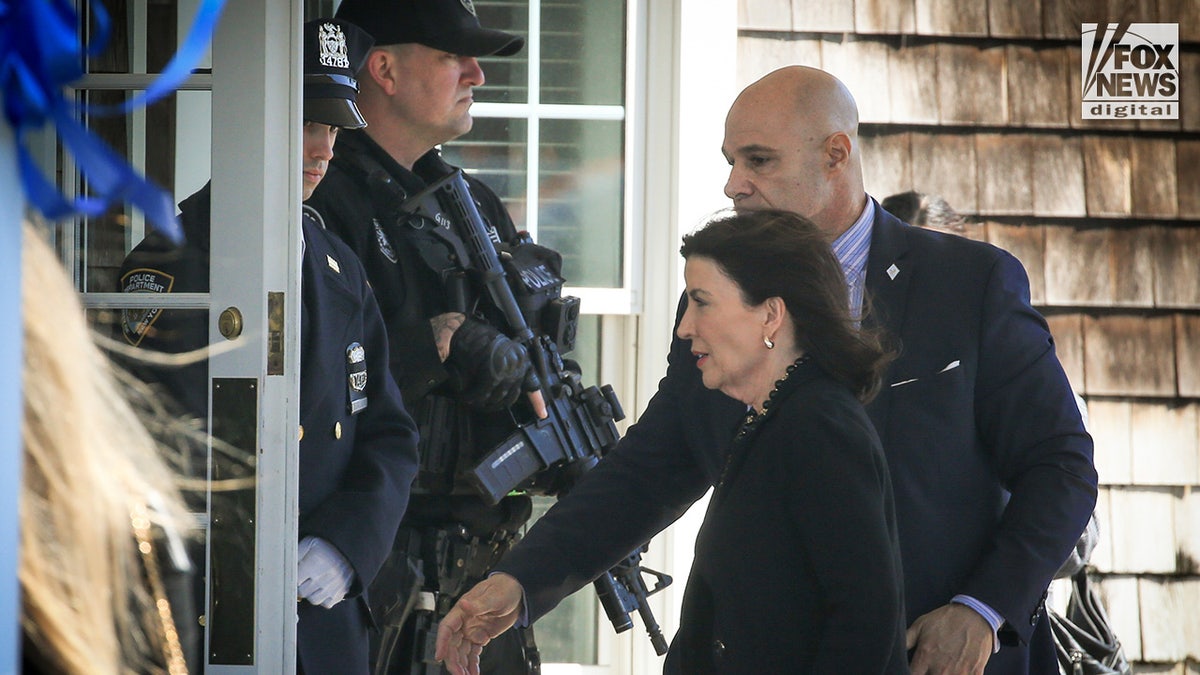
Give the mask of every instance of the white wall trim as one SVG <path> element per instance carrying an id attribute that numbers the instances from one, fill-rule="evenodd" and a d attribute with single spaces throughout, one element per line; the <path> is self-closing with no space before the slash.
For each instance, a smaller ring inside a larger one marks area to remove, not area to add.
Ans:
<path id="1" fill-rule="evenodd" d="M 643 310 L 636 327 L 636 342 L 639 346 L 634 409 L 641 412 L 652 397 L 665 370 L 676 307 L 683 287 L 681 261 L 678 251 L 682 234 L 691 231 L 710 214 L 729 205 L 722 192 L 728 169 L 719 152 L 726 110 L 736 92 L 737 1 L 713 0 L 703 3 L 674 0 L 648 4 L 645 88 L 646 143 L 644 156 L 645 200 L 642 260 L 644 275 Z M 681 520 L 652 541 L 645 564 L 675 576 L 675 584 L 654 598 L 654 611 L 669 640 L 679 627 L 679 611 L 696 535 L 705 505 L 699 502 Z M 634 641 L 632 673 L 644 673 L 661 671 L 662 658 L 656 656 L 644 634 Z"/>

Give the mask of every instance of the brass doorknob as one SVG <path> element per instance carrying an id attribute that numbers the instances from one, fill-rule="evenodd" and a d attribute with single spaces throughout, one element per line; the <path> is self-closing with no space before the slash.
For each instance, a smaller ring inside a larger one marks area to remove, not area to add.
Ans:
<path id="1" fill-rule="evenodd" d="M 242 315 L 239 309 L 235 307 L 229 307 L 222 311 L 219 317 L 218 324 L 219 331 L 223 337 L 229 340 L 233 340 L 241 335 L 243 328 L 243 320 Z"/>

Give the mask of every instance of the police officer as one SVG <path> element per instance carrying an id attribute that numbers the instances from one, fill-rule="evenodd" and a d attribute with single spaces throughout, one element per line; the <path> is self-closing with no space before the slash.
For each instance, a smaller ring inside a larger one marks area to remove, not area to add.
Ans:
<path id="1" fill-rule="evenodd" d="M 378 601 L 386 584 L 388 608 L 379 659 L 386 672 L 441 673 L 432 656 L 436 620 L 510 548 L 531 510 L 528 496 L 509 496 L 493 507 L 457 477 L 512 431 L 511 405 L 528 406 L 520 391 L 530 362 L 523 346 L 506 338 L 489 320 L 477 289 L 456 287 L 441 273 L 446 267 L 428 227 L 397 209 L 403 201 L 455 169 L 442 160 L 436 146 L 471 130 L 472 89 L 485 81 L 477 57 L 487 55 L 511 56 L 523 47 L 523 38 L 482 27 L 468 0 L 343 0 L 336 15 L 369 29 L 376 42 L 361 71 L 359 105 L 370 126 L 344 134 L 328 176 L 309 202 L 362 259 L 380 302 L 391 343 L 391 369 L 420 428 L 422 468 L 388 568 L 397 572 L 391 579 L 382 573 L 373 597 Z M 529 673 L 537 669 L 531 634 L 508 633 L 483 651 L 484 670 L 490 673 Z M 495 242 L 515 241 L 515 226 L 495 193 L 470 175 L 465 179 Z"/>
<path id="2" fill-rule="evenodd" d="M 417 470 L 416 430 L 389 370 L 386 331 L 361 263 L 342 241 L 325 230 L 316 212 L 305 206 L 303 220 L 299 504 L 297 664 L 300 673 L 369 673 L 369 611 L 366 590 L 388 555 Z M 355 74 L 373 40 L 355 25 L 325 18 L 304 24 L 304 108 L 303 193 L 306 200 L 324 176 L 340 128 L 360 128 L 365 124 L 355 104 L 357 87 Z M 123 291 L 208 291 L 210 196 L 208 185 L 180 204 L 187 243 L 182 250 L 173 249 L 153 235 L 132 251 L 123 265 Z M 139 346 L 178 351 L 179 343 L 202 344 L 208 332 L 202 322 L 174 321 L 171 309 L 139 313 L 125 326 L 125 337 Z M 203 418 L 207 381 L 202 373 L 170 376 L 166 382 L 171 390 L 202 406 L 191 411 Z"/>

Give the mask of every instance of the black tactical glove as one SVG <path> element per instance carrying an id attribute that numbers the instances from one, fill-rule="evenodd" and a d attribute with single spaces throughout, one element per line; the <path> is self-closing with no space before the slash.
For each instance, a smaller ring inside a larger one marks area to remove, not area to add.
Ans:
<path id="1" fill-rule="evenodd" d="M 530 360 L 525 346 L 510 339 L 488 324 L 468 318 L 452 335 L 447 363 L 461 375 L 462 399 L 468 406 L 488 411 L 505 409 L 515 403 L 522 391 L 522 385 L 530 368 Z"/>

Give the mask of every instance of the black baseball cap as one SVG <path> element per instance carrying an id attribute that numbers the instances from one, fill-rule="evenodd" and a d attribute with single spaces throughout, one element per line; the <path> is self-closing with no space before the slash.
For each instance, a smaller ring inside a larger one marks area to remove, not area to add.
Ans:
<path id="1" fill-rule="evenodd" d="M 472 0 L 344 0 L 335 14 L 337 18 L 346 20 L 367 28 L 378 45 L 416 43 L 457 55 L 474 57 L 489 55 L 508 56 L 517 53 L 524 45 L 524 38 L 501 31 L 482 28 Z"/>
<path id="2" fill-rule="evenodd" d="M 361 128 L 367 126 L 357 107 L 356 100 L 358 89 L 356 75 L 374 41 L 366 31 L 348 22 L 334 19 L 319 19 L 304 23 L 304 75 L 303 92 L 304 102 L 303 115 L 305 120 L 342 128 Z"/>

